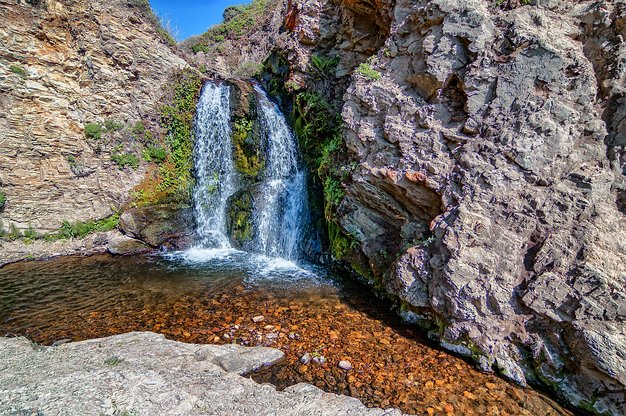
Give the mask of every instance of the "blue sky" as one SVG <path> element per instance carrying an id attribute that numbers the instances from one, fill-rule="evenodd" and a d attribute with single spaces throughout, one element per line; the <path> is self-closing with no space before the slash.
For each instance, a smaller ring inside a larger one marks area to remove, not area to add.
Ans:
<path id="1" fill-rule="evenodd" d="M 183 40 L 191 36 L 203 33 L 211 26 L 221 22 L 223 11 L 227 6 L 235 4 L 242 4 L 250 2 L 245 0 L 149 0 L 154 11 L 163 19 L 170 22 L 174 33 L 178 38 L 178 40 Z"/>

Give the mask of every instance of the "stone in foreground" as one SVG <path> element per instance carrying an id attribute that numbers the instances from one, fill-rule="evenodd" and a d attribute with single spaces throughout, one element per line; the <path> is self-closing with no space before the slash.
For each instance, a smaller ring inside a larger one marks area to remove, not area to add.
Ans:
<path id="1" fill-rule="evenodd" d="M 280 360 L 284 356 L 280 350 L 262 347 L 248 348 L 236 345 L 193 345 L 168 340 L 162 335 L 145 332 L 136 332 L 99 339 L 66 344 L 56 347 L 41 347 L 21 338 L 0 338 L 0 414 L 89 414 L 102 415 L 125 414 L 152 415 L 293 415 L 301 414 L 330 415 L 402 415 L 398 410 L 367 409 L 358 399 L 326 393 L 309 384 L 298 384 L 279 392 L 271 385 L 260 385 L 241 375 Z"/>

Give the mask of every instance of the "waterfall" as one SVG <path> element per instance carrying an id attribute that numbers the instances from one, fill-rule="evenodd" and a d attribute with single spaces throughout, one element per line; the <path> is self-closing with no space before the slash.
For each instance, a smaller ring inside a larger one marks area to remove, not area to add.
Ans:
<path id="1" fill-rule="evenodd" d="M 197 108 L 195 123 L 195 147 L 194 152 L 196 183 L 193 193 L 194 210 L 197 227 L 197 233 L 201 246 L 222 248 L 229 247 L 229 242 L 226 236 L 226 214 L 227 200 L 237 189 L 237 174 L 234 167 L 232 146 L 229 146 L 231 133 L 230 122 L 230 90 L 228 86 L 208 83 L 204 86 Z"/>
<path id="2" fill-rule="evenodd" d="M 305 172 L 299 159 L 297 141 L 281 111 L 261 88 L 255 85 L 254 92 L 258 107 L 257 115 L 262 137 L 261 145 L 265 161 L 264 169 L 255 183 L 251 185 L 236 170 L 230 124 L 230 86 L 207 83 L 203 90 L 198 104 L 195 129 L 196 147 L 194 152 L 196 183 L 193 195 L 199 246 L 203 248 L 227 248 L 237 245 L 228 231 L 227 222 L 231 201 L 240 191 L 249 191 L 253 194 L 250 214 L 252 230 L 251 240 L 242 245 L 244 249 L 272 257 L 280 257 L 293 260 L 300 257 L 299 248 L 302 238 L 303 229 L 309 220 Z"/>

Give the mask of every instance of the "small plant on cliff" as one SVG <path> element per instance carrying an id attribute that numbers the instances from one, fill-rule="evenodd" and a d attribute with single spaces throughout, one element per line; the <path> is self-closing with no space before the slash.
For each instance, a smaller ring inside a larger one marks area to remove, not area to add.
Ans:
<path id="1" fill-rule="evenodd" d="M 120 357 L 116 356 L 111 356 L 104 361 L 104 364 L 108 366 L 115 366 L 119 364 L 123 361 Z"/>
<path id="2" fill-rule="evenodd" d="M 167 156 L 167 152 L 164 148 L 157 145 L 149 145 L 143 150 L 142 155 L 143 159 L 147 162 L 152 162 L 157 164 L 161 164 L 166 160 Z"/>
<path id="3" fill-rule="evenodd" d="M 85 136 L 89 139 L 99 140 L 102 136 L 102 127 L 100 124 L 96 123 L 90 123 L 86 125 L 85 124 L 84 130 Z"/>
<path id="4" fill-rule="evenodd" d="M 27 78 L 28 76 L 28 72 L 23 68 L 19 66 L 15 65 L 11 65 L 9 69 L 10 69 L 10 71 L 18 75 L 23 78 Z"/>
<path id="5" fill-rule="evenodd" d="M 104 128 L 105 128 L 107 132 L 114 132 L 122 130 L 124 126 L 124 125 L 115 121 L 111 119 L 107 119 L 104 123 Z"/>
<path id="6" fill-rule="evenodd" d="M 0 192 L 0 212 L 4 209 L 6 202 L 6 197 L 3 191 L 1 189 Z"/>
<path id="7" fill-rule="evenodd" d="M 311 65 L 314 70 L 321 74 L 331 74 L 335 72 L 340 61 L 340 58 L 337 57 L 333 58 L 321 55 L 314 55 L 311 59 Z"/>
<path id="8" fill-rule="evenodd" d="M 357 69 L 356 72 L 361 75 L 368 79 L 373 80 L 381 80 L 382 78 L 381 73 L 372 68 L 371 64 L 369 61 L 360 64 Z"/>
<path id="9" fill-rule="evenodd" d="M 129 153 L 115 153 L 111 155 L 111 160 L 117 165 L 119 169 L 123 169 L 127 167 L 130 167 L 135 170 L 139 167 L 139 161 L 136 155 Z"/>

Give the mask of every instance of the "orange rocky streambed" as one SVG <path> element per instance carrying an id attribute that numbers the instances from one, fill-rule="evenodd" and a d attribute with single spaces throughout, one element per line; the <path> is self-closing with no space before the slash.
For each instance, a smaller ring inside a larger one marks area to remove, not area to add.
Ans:
<path id="1" fill-rule="evenodd" d="M 513 385 L 493 374 L 482 373 L 465 361 L 435 348 L 414 328 L 404 323 L 390 311 L 390 305 L 369 294 L 366 288 L 350 283 L 320 283 L 287 287 L 249 284 L 245 278 L 220 276 L 209 283 L 203 278 L 189 278 L 201 273 L 196 270 L 178 271 L 142 260 L 112 260 L 106 256 L 86 259 L 60 259 L 51 264 L 37 263 L 14 265 L 0 269 L 0 334 L 26 335 L 36 342 L 48 344 L 64 339 L 81 340 L 134 331 L 155 331 L 175 340 L 191 343 L 232 343 L 269 346 L 282 349 L 286 356 L 282 362 L 250 375 L 257 382 L 269 382 L 281 388 L 300 382 L 311 383 L 327 391 L 353 396 L 374 407 L 396 407 L 409 414 L 434 415 L 570 415 L 570 412 L 539 392 Z M 82 272 L 67 274 L 78 267 Z"/>

